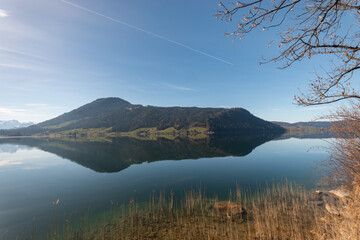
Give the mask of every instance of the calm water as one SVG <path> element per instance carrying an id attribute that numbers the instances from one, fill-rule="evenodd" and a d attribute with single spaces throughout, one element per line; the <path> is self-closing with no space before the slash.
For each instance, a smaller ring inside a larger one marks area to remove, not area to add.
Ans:
<path id="1" fill-rule="evenodd" d="M 134 197 L 139 201 L 147 199 L 150 192 L 163 190 L 167 192 L 171 190 L 179 196 L 191 188 L 204 188 L 208 196 L 216 195 L 220 198 L 227 198 L 230 189 L 234 189 L 237 184 L 244 188 L 257 186 L 268 182 L 289 180 L 313 188 L 318 175 L 313 168 L 319 160 L 326 159 L 327 153 L 320 146 L 327 146 L 323 139 L 292 139 L 272 140 L 275 136 L 261 136 L 213 137 L 203 140 L 178 139 L 174 140 L 160 139 L 156 141 L 144 141 L 126 138 L 115 139 L 111 142 L 66 141 L 46 139 L 0 139 L 0 240 L 4 233 L 10 234 L 23 231 L 35 221 L 38 225 L 45 226 L 54 218 L 54 207 L 51 203 L 59 199 L 61 215 L 67 218 L 82 216 L 89 211 L 95 214 L 110 208 L 110 202 L 128 202 L 129 198 Z"/>

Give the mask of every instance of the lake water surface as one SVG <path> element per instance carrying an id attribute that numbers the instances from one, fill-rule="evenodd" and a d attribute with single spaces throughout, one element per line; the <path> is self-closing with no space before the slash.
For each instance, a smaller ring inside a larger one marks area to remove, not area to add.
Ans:
<path id="1" fill-rule="evenodd" d="M 22 138 L 23 139 L 0 139 L 0 238 L 25 231 L 35 222 L 40 226 L 45 226 L 53 220 L 55 208 L 52 202 L 61 201 L 57 211 L 65 218 L 76 218 L 90 212 L 96 214 L 109 209 L 111 202 L 127 203 L 131 197 L 138 201 L 147 200 L 152 191 L 173 191 L 176 196 L 180 196 L 190 189 L 203 188 L 208 196 L 216 195 L 221 199 L 226 199 L 230 189 L 235 189 L 237 183 L 241 188 L 253 188 L 274 181 L 289 181 L 304 185 L 310 189 L 314 188 L 319 176 L 314 167 L 318 165 L 320 160 L 326 159 L 328 155 L 322 147 L 328 145 L 324 139 L 273 139 L 275 136 L 223 136 L 196 140 L 184 139 L 148 141 L 126 138 L 113 139 L 112 142 L 96 142 Z"/>

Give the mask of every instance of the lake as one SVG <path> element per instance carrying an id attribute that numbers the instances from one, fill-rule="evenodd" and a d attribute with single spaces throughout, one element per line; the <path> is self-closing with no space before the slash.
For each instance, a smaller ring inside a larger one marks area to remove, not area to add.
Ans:
<path id="1" fill-rule="evenodd" d="M 125 137 L 102 142 L 69 139 L 61 140 L 42 138 L 20 138 L 0 139 L 0 239 L 29 231 L 34 223 L 40 228 L 48 228 L 53 221 L 55 213 L 61 215 L 62 219 L 76 219 L 87 214 L 96 215 L 111 208 L 111 202 L 127 203 L 131 197 L 141 202 L 148 199 L 150 193 L 161 191 L 168 192 L 173 191 L 176 196 L 181 196 L 190 189 L 203 189 L 208 196 L 217 196 L 221 199 L 227 199 L 230 190 L 234 190 L 237 185 L 243 188 L 254 189 L 272 182 L 289 181 L 306 186 L 309 190 L 316 188 L 316 183 L 319 178 L 318 170 L 313 168 L 329 156 L 322 147 L 327 146 L 326 139 L 279 138 L 274 135 L 246 135 L 242 136 L 214 136 L 204 139 L 186 139 L 178 138 L 174 140 L 160 138 L 156 141 L 151 140 L 147 141 Z M 60 203 L 58 207 L 53 206 L 58 199 Z"/>

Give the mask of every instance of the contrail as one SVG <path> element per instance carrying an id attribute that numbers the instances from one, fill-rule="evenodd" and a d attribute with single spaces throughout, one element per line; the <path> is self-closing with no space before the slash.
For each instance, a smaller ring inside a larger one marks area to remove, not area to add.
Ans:
<path id="1" fill-rule="evenodd" d="M 74 7 L 82 10 L 102 17 L 117 23 L 124 25 L 128 27 L 145 33 L 151 35 L 155 37 L 174 44 L 190 50 L 203 55 L 230 65 L 234 65 L 234 64 L 230 62 L 212 55 L 189 46 L 171 39 L 165 37 L 155 33 L 148 31 L 144 29 L 128 23 L 122 21 L 105 15 L 100 13 L 73 3 L 66 0 L 60 0 L 63 2 Z"/>

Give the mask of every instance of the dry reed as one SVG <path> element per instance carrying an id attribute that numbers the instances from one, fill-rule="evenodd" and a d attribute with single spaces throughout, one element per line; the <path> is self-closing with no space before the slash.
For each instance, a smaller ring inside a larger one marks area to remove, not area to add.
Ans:
<path id="1" fill-rule="evenodd" d="M 302 187 L 287 183 L 283 183 L 260 189 L 256 192 L 251 194 L 238 188 L 233 197 L 230 192 L 228 201 L 219 201 L 215 198 L 207 198 L 203 191 L 190 191 L 186 193 L 184 198 L 179 201 L 174 200 L 174 194 L 152 193 L 147 204 L 136 204 L 132 199 L 127 206 L 115 207 L 111 212 L 111 217 L 99 225 L 94 225 L 85 231 L 80 231 L 74 234 L 70 239 L 79 240 L 146 239 L 295 239 L 313 239 L 317 236 L 323 234 L 323 223 L 324 209 L 318 206 L 319 202 L 315 199 L 313 194 L 306 192 Z"/>

